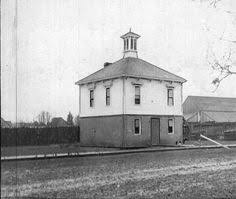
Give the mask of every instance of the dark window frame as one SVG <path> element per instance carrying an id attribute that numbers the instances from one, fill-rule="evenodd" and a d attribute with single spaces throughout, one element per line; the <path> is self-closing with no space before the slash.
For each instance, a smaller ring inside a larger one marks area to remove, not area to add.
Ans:
<path id="1" fill-rule="evenodd" d="M 169 118 L 168 121 L 168 134 L 174 134 L 174 118 Z M 171 127 L 170 122 L 172 122 L 172 126 Z"/>
<path id="2" fill-rule="evenodd" d="M 141 103 L 141 87 L 138 85 L 133 86 L 135 87 L 135 101 L 134 99 L 135 105 L 140 105 Z M 139 90 L 139 94 L 136 93 L 136 88 L 140 89 Z"/>
<path id="3" fill-rule="evenodd" d="M 90 90 L 90 107 L 94 107 L 94 90 Z"/>
<path id="4" fill-rule="evenodd" d="M 174 89 L 172 88 L 168 88 L 167 91 L 167 102 L 168 106 L 174 106 Z M 172 91 L 172 95 L 171 97 L 171 93 Z"/>
<path id="5" fill-rule="evenodd" d="M 142 129 L 141 119 L 139 118 L 135 118 L 134 121 L 134 134 L 137 135 L 141 135 Z"/>
<path id="6" fill-rule="evenodd" d="M 106 106 L 110 106 L 110 95 L 111 97 L 110 91 L 110 87 L 107 87 L 106 90 Z M 108 91 L 109 91 L 109 92 L 108 93 Z"/>

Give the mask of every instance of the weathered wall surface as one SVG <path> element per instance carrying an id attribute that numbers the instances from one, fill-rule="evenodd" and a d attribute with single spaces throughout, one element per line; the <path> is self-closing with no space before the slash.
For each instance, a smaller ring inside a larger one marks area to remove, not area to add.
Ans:
<path id="1" fill-rule="evenodd" d="M 124 138 L 125 136 L 125 141 L 124 146 L 129 147 L 140 147 L 151 146 L 151 118 L 159 118 L 160 120 L 160 145 L 175 145 L 177 140 L 182 142 L 183 136 L 183 130 L 182 128 L 183 120 L 182 116 L 177 116 L 145 115 L 126 115 L 125 118 L 125 133 Z M 142 131 L 141 135 L 135 135 L 134 132 L 134 119 L 137 119 L 141 119 L 142 123 L 141 127 Z M 170 118 L 174 118 L 174 133 L 169 135 L 168 130 L 168 119 Z"/>
<path id="2" fill-rule="evenodd" d="M 151 139 L 150 124 L 150 116 L 134 115 L 125 115 L 125 123 L 124 142 L 124 146 L 127 147 L 146 147 L 151 146 L 150 137 Z M 134 132 L 134 119 L 140 119 L 141 121 L 141 133 L 140 135 L 136 135 Z"/>
<path id="3" fill-rule="evenodd" d="M 94 107 L 89 107 L 89 86 L 84 84 L 81 88 L 81 120 L 80 124 L 81 132 L 81 145 L 87 146 L 132 147 L 146 147 L 151 145 L 151 117 L 160 118 L 160 145 L 172 145 L 176 143 L 176 141 L 182 141 L 182 85 L 178 83 L 169 83 L 164 81 L 160 81 L 129 78 L 124 78 L 125 83 L 123 88 L 123 79 L 117 79 L 113 80 L 110 92 L 111 92 L 111 106 L 106 106 L 104 81 L 97 83 L 94 92 Z M 134 102 L 135 96 L 135 90 L 134 83 L 141 83 L 141 104 L 137 106 Z M 174 89 L 174 106 L 168 106 L 167 101 L 167 86 L 172 86 Z M 140 118 L 142 121 L 142 131 L 141 135 L 134 135 L 134 125 L 133 123 L 135 118 Z M 174 134 L 168 134 L 168 118 L 174 118 L 175 120 Z M 124 122 L 123 119 L 123 112 L 124 114 Z"/>
<path id="4" fill-rule="evenodd" d="M 149 115 L 124 115 L 124 130 L 123 127 L 123 115 L 118 115 L 116 116 L 111 116 L 93 117 L 81 118 L 80 124 L 81 136 L 80 138 L 82 146 L 92 146 L 115 147 L 146 147 L 151 146 L 151 118 L 160 118 L 160 145 L 175 145 L 177 141 L 182 141 L 183 136 L 182 125 L 183 120 L 181 116 L 171 116 Z M 141 119 L 141 126 L 142 130 L 140 135 L 136 135 L 134 132 L 134 119 Z M 174 125 L 174 133 L 169 135 L 168 131 L 168 118 L 172 118 L 175 120 Z"/>
<path id="5" fill-rule="evenodd" d="M 183 117 L 181 116 L 175 116 L 173 117 L 162 117 L 160 122 L 161 126 L 160 125 L 161 132 L 160 137 L 160 141 L 162 145 L 175 145 L 177 140 L 182 142 L 183 138 Z M 174 118 L 174 132 L 173 134 L 169 134 L 168 131 L 168 118 Z"/>
<path id="6" fill-rule="evenodd" d="M 110 88 L 110 97 L 111 95 L 110 102 L 110 106 L 106 106 L 106 90 L 105 85 L 107 84 L 102 82 L 96 83 L 96 85 L 94 91 L 94 107 L 90 107 L 90 93 L 89 86 L 85 85 L 81 85 L 81 95 L 80 100 L 81 98 L 81 104 L 80 117 L 95 116 L 109 115 L 122 114 L 122 100 L 123 84 L 123 80 L 121 79 L 114 79 Z"/>
<path id="7" fill-rule="evenodd" d="M 80 121 L 80 128 L 81 134 L 80 139 L 82 147 L 83 146 L 93 146 L 114 147 L 121 147 L 122 143 L 123 122 L 122 115 L 118 115 L 116 116 L 109 116 L 95 117 L 91 117 L 81 118 Z"/>
<path id="8" fill-rule="evenodd" d="M 130 78 L 125 79 L 124 100 L 124 114 L 144 114 L 167 115 L 182 115 L 182 85 L 179 83 L 174 83 L 170 84 L 164 81 L 160 82 L 161 81 L 151 80 L 153 81 L 141 79 L 138 82 L 142 84 L 141 87 L 141 104 L 137 106 L 134 102 L 135 91 L 133 82 L 137 82 L 138 79 Z M 81 86 L 81 106 L 80 117 L 94 116 L 111 115 L 119 114 L 123 114 L 123 79 L 114 79 L 110 88 L 111 96 L 111 102 L 110 106 L 106 106 L 105 93 L 105 83 L 101 82 L 96 83 L 94 91 L 94 107 L 90 107 L 89 102 L 89 88 L 86 84 Z M 174 106 L 167 106 L 167 85 L 174 87 Z"/>
<path id="9" fill-rule="evenodd" d="M 142 80 L 136 81 L 136 80 L 132 78 L 128 78 L 125 82 L 125 114 L 138 114 L 142 115 L 142 114 L 165 115 L 182 115 L 182 85 L 178 83 L 172 83 L 171 85 L 164 81 L 160 82 L 160 81 L 151 80 L 153 81 L 146 80 Z M 134 103 L 135 89 L 133 84 L 134 82 L 141 83 L 141 104 L 137 105 Z M 168 106 L 167 103 L 167 85 L 175 87 L 174 88 L 174 106 Z"/>

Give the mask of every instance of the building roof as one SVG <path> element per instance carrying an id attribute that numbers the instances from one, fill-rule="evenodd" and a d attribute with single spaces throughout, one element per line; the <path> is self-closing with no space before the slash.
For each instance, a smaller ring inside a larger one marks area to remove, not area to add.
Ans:
<path id="1" fill-rule="evenodd" d="M 51 122 L 51 126 L 54 127 L 62 127 L 69 126 L 65 120 L 61 117 L 55 117 L 53 118 L 52 118 Z"/>
<path id="2" fill-rule="evenodd" d="M 132 36 L 138 38 L 141 36 L 133 32 L 129 31 L 129 32 L 121 36 L 122 39 L 127 38 L 125 37 Z"/>
<path id="3" fill-rule="evenodd" d="M 187 81 L 185 79 L 158 67 L 139 58 L 128 57 L 119 60 L 107 66 L 88 76 L 75 83 L 79 85 L 82 84 L 90 83 L 98 81 L 111 79 L 121 77 L 132 77 L 150 79 L 162 80 L 180 82 L 182 83 Z"/>
<path id="4" fill-rule="evenodd" d="M 188 96 L 184 103 L 183 104 L 183 112 L 187 114 L 190 113 L 201 111 L 226 111 L 231 112 L 236 111 L 236 98 L 232 98 L 216 97 L 197 96 Z"/>

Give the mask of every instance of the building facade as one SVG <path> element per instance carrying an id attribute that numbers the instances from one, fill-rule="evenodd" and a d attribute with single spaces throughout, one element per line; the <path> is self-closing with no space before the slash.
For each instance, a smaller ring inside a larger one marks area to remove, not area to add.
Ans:
<path id="1" fill-rule="evenodd" d="M 182 124 L 183 120 L 182 105 L 182 92 L 183 84 L 186 80 L 138 58 L 137 45 L 137 40 L 140 36 L 130 31 L 121 37 L 124 41 L 124 54 L 123 58 L 113 63 L 105 63 L 102 69 L 75 83 L 79 86 L 80 132 L 81 145 L 86 146 L 121 147 L 146 147 L 156 145 L 173 145 L 182 141 Z"/>

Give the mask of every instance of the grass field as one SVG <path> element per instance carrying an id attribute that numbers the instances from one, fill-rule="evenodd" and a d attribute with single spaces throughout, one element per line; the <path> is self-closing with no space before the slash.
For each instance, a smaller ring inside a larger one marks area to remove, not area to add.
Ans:
<path id="1" fill-rule="evenodd" d="M 224 149 L 194 150 L 144 153 L 108 156 L 67 158 L 61 159 L 40 160 L 12 162 L 2 162 L 1 173 L 1 197 L 17 196 L 28 197 L 67 198 L 187 198 L 236 198 L 236 148 L 228 150 Z"/>

